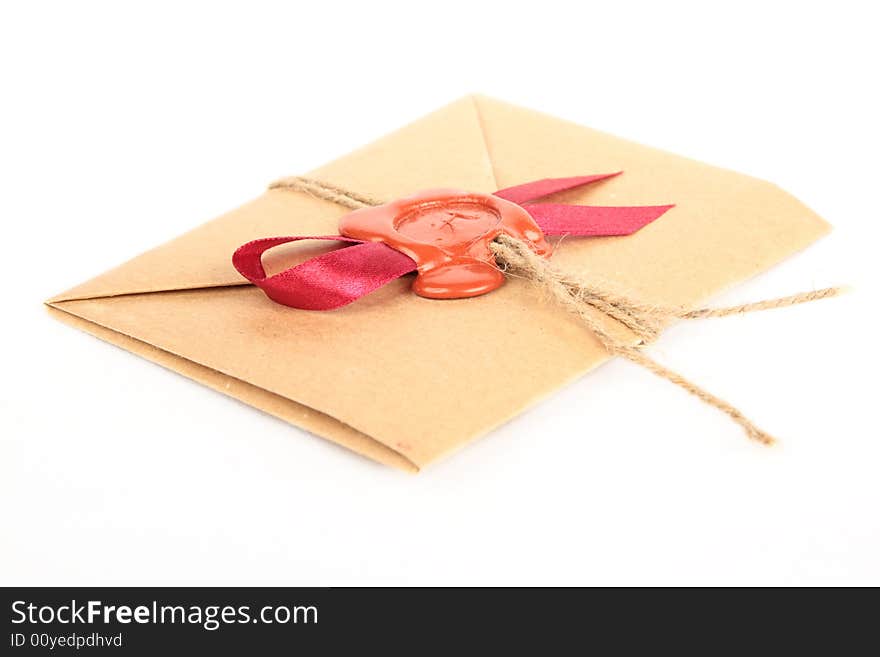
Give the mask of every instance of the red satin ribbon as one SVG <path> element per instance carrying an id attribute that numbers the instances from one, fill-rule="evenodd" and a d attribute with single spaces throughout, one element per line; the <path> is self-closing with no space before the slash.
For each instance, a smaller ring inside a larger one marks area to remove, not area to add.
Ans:
<path id="1" fill-rule="evenodd" d="M 558 192 L 565 191 L 620 175 L 622 171 L 612 173 L 562 178 L 551 178 L 534 181 L 496 191 L 494 195 L 509 201 L 522 205 L 534 200 Z"/>
<path id="2" fill-rule="evenodd" d="M 266 238 L 249 242 L 238 249 L 233 256 L 233 264 L 242 275 L 265 292 L 269 298 L 281 304 L 307 310 L 328 310 L 344 306 L 395 279 L 416 269 L 416 264 L 411 258 L 380 242 L 363 242 L 340 236 L 321 236 L 317 237 L 284 237 Z M 266 250 L 282 244 L 306 239 L 333 240 L 356 245 L 333 251 L 313 258 L 273 276 L 267 277 L 260 258 Z"/>
<path id="3" fill-rule="evenodd" d="M 524 206 L 535 220 L 545 235 L 604 236 L 621 236 L 633 233 L 659 217 L 673 205 L 625 207 L 586 206 L 558 204 L 541 204 L 537 203 Z"/>
<path id="4" fill-rule="evenodd" d="M 233 266 L 249 281 L 263 290 L 272 300 L 284 305 L 310 310 L 330 310 L 349 304 L 391 281 L 415 270 L 417 265 L 411 258 L 381 242 L 363 242 L 338 235 L 330 236 L 295 236 L 258 239 L 242 246 L 233 254 Z M 628 235 L 640 229 L 666 212 L 673 205 L 620 207 L 588 206 L 531 202 L 554 193 L 572 189 L 615 176 L 622 172 L 608 174 L 539 180 L 497 191 L 495 195 L 523 206 L 535 220 L 545 235 L 606 236 Z M 280 244 L 309 239 L 328 240 L 346 243 L 346 247 L 313 258 L 273 276 L 266 276 L 261 257 L 264 252 Z"/>

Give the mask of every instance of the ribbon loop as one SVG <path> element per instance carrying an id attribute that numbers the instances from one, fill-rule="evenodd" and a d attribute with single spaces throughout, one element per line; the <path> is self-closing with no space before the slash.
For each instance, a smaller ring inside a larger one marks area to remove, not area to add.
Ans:
<path id="1" fill-rule="evenodd" d="M 415 262 L 407 256 L 381 243 L 356 240 L 340 236 L 301 236 L 297 237 L 278 237 L 255 240 L 240 247 L 233 256 L 233 265 L 248 280 L 263 290 L 269 298 L 280 304 L 307 310 L 330 310 L 344 306 L 370 293 L 389 282 L 415 269 Z M 267 277 L 261 259 L 264 252 L 278 245 L 307 239 L 330 240 L 354 245 L 315 257 L 277 274 Z"/>

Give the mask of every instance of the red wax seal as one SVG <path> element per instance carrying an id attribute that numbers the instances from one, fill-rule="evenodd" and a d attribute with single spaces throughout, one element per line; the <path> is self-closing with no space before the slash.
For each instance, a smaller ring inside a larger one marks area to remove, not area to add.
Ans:
<path id="1" fill-rule="evenodd" d="M 493 195 L 445 189 L 423 191 L 379 206 L 357 210 L 343 217 L 340 223 L 340 234 L 353 239 L 382 242 L 412 258 L 417 264 L 417 276 L 412 289 L 421 296 L 442 299 L 464 298 L 480 295 L 498 288 L 504 282 L 504 275 L 497 269 L 489 243 L 502 233 L 527 242 L 538 255 L 549 255 L 550 248 L 536 222 L 523 207 Z"/>

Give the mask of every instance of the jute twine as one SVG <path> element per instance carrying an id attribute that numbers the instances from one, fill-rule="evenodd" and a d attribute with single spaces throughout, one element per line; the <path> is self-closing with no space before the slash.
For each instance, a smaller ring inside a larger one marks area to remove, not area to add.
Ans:
<path id="1" fill-rule="evenodd" d="M 664 328 L 674 320 L 723 317 L 770 309 L 785 307 L 835 296 L 843 292 L 845 288 L 833 287 L 729 307 L 691 309 L 647 304 L 618 293 L 599 288 L 582 278 L 558 270 L 548 260 L 537 255 L 523 242 L 502 233 L 489 245 L 501 270 L 529 280 L 565 309 L 577 316 L 598 339 L 609 354 L 623 357 L 644 367 L 655 374 L 675 384 L 724 413 L 743 428 L 749 438 L 766 445 L 772 445 L 776 440 L 752 422 L 738 409 L 646 355 L 641 347 L 656 340 Z M 268 188 L 298 191 L 352 209 L 378 205 L 382 202 L 314 179 L 295 176 L 279 179 Z M 596 315 L 596 310 L 624 325 L 639 338 L 640 344 L 635 346 L 608 331 Z"/>
<path id="2" fill-rule="evenodd" d="M 381 201 L 362 195 L 310 178 L 298 176 L 292 176 L 279 179 L 269 185 L 269 189 L 283 189 L 305 193 L 317 198 L 329 201 L 351 209 L 359 209 L 364 207 L 382 205 Z"/>

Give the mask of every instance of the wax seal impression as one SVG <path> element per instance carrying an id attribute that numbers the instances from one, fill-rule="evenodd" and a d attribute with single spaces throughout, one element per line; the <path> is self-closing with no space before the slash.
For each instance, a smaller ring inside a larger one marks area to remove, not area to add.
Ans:
<path id="1" fill-rule="evenodd" d="M 504 275 L 497 269 L 489 243 L 502 233 L 526 242 L 538 255 L 550 255 L 550 248 L 537 224 L 524 208 L 514 203 L 492 195 L 445 189 L 426 190 L 379 206 L 357 210 L 343 217 L 340 223 L 340 234 L 354 239 L 382 242 L 412 258 L 417 263 L 417 276 L 412 289 L 421 296 L 440 299 L 473 297 L 496 289 L 504 282 Z"/>

